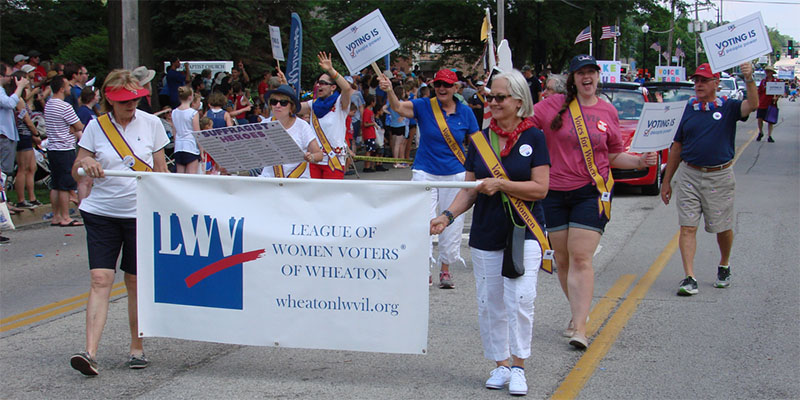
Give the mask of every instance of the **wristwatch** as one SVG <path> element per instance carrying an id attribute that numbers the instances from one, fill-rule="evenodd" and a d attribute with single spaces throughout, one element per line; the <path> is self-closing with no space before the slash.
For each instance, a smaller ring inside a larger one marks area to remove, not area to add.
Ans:
<path id="1" fill-rule="evenodd" d="M 447 226 L 449 226 L 453 223 L 455 218 L 453 214 L 448 210 L 444 210 L 442 213 L 442 215 L 444 215 L 448 218 L 448 222 Z"/>

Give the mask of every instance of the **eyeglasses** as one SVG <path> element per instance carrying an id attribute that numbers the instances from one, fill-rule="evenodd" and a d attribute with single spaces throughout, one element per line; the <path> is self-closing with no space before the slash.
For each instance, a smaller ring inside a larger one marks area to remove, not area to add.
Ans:
<path id="1" fill-rule="evenodd" d="M 513 96 L 509 95 L 487 95 L 485 96 L 487 103 L 491 103 L 494 99 L 498 104 L 504 102 L 506 98 L 510 98 Z"/>
<path id="2" fill-rule="evenodd" d="M 453 83 L 449 83 L 442 81 L 434 81 L 433 86 L 436 88 L 442 87 L 442 86 L 449 89 L 450 87 L 451 89 L 454 85 Z"/>
<path id="3" fill-rule="evenodd" d="M 710 78 L 698 77 L 694 77 L 693 79 L 694 83 L 707 83 L 707 82 L 716 80 L 716 78 Z"/>
<path id="4" fill-rule="evenodd" d="M 269 100 L 269 104 L 272 106 L 279 104 L 283 107 L 286 107 L 290 102 L 290 100 L 284 99 L 280 100 L 278 99 L 270 98 Z"/>
<path id="5" fill-rule="evenodd" d="M 334 85 L 335 83 L 325 81 L 321 80 L 320 80 L 316 82 L 320 85 Z"/>

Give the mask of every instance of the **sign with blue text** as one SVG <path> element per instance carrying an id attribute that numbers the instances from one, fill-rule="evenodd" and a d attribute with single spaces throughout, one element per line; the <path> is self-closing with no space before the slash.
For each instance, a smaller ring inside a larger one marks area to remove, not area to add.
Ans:
<path id="1" fill-rule="evenodd" d="M 761 56 L 772 52 L 772 47 L 760 11 L 740 19 L 705 32 L 700 35 L 711 68 L 714 73 L 722 71 L 759 58 Z"/>
<path id="2" fill-rule="evenodd" d="M 282 47 L 282 42 L 280 34 L 280 28 L 276 26 L 271 26 L 270 24 L 269 28 L 270 36 L 272 51 L 273 58 L 281 61 L 285 61 L 285 59 Z"/>
<path id="3" fill-rule="evenodd" d="M 378 8 L 338 33 L 331 38 L 341 57 L 351 74 L 356 74 L 373 62 L 380 59 L 399 47 L 399 44 Z"/>
<path id="4" fill-rule="evenodd" d="M 280 164 L 287 164 L 303 162 L 304 158 L 304 153 L 278 121 L 270 121 L 265 123 L 255 124 L 246 124 L 200 131 L 192 132 L 199 146 L 203 148 L 221 167 L 231 173 Z"/>
<path id="5" fill-rule="evenodd" d="M 428 263 L 430 194 L 423 185 L 389 181 L 337 181 L 143 173 L 137 184 L 137 239 L 139 336 L 173 338 L 246 345 L 417 354 L 427 352 L 428 318 Z"/>
<path id="6" fill-rule="evenodd" d="M 785 65 L 777 67 L 777 78 L 783 80 L 790 80 L 794 78 L 795 72 L 795 66 L 789 65 Z"/>
<path id="7" fill-rule="evenodd" d="M 658 151 L 670 147 L 673 141 L 686 106 L 687 101 L 677 101 L 679 102 L 651 103 L 645 103 L 635 132 L 633 137 L 629 151 L 639 153 Z"/>

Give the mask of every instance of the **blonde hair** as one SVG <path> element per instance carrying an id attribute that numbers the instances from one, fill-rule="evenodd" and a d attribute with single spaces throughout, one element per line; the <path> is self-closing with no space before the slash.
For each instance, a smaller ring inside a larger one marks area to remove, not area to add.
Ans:
<path id="1" fill-rule="evenodd" d="M 199 126 L 201 130 L 204 130 L 212 128 L 213 124 L 213 122 L 210 118 L 206 117 L 203 117 L 199 119 Z"/>
<path id="2" fill-rule="evenodd" d="M 188 86 L 182 86 L 178 88 L 178 96 L 180 101 L 182 102 L 187 100 L 193 97 L 193 91 L 191 87 L 187 85 Z"/>
<path id="3" fill-rule="evenodd" d="M 121 69 L 115 69 L 108 74 L 103 84 L 101 92 L 104 93 L 100 102 L 101 112 L 105 113 L 113 111 L 113 107 L 105 95 L 106 91 L 112 91 L 120 88 L 124 88 L 128 90 L 142 90 L 143 88 L 129 70 Z"/>

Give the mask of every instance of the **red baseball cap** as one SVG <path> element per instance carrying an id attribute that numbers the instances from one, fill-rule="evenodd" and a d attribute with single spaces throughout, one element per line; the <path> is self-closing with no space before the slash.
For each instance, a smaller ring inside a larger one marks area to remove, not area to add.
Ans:
<path id="1" fill-rule="evenodd" d="M 442 81 L 446 83 L 452 84 L 456 83 L 458 80 L 456 73 L 448 69 L 441 69 L 435 74 L 434 81 Z"/>
<path id="2" fill-rule="evenodd" d="M 707 78 L 720 78 L 720 73 L 712 73 L 709 63 L 704 63 L 697 67 L 694 74 L 689 78 L 693 78 L 696 76 L 701 76 Z"/>
<path id="3" fill-rule="evenodd" d="M 149 95 L 149 90 L 142 88 L 131 90 L 124 87 L 108 87 L 105 91 L 105 95 L 106 99 L 113 101 L 123 102 L 143 97 Z"/>

